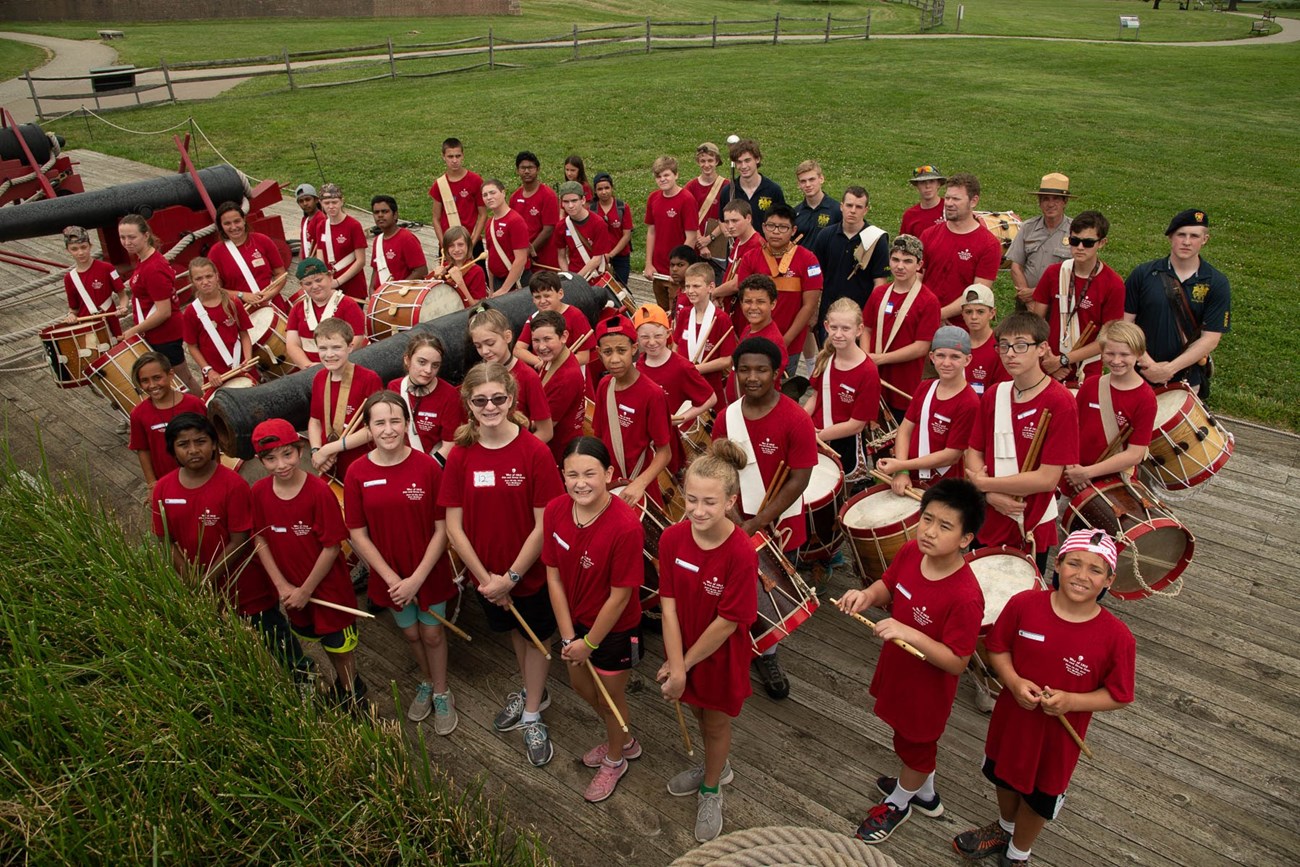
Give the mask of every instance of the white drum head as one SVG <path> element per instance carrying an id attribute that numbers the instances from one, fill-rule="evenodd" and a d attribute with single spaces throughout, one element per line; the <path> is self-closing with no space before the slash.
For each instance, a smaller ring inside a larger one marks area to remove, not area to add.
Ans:
<path id="1" fill-rule="evenodd" d="M 817 465 L 812 470 L 810 479 L 805 489 L 804 498 L 806 502 L 821 502 L 832 496 L 835 490 L 843 482 L 843 473 L 832 457 L 819 453 Z"/>
<path id="2" fill-rule="evenodd" d="M 1188 392 L 1181 389 L 1173 389 L 1156 394 L 1157 404 L 1154 427 L 1158 429 L 1162 427 L 1176 415 L 1180 413 L 1185 405 Z"/>
<path id="3" fill-rule="evenodd" d="M 420 308 L 417 323 L 427 323 L 439 317 L 463 310 L 464 306 L 460 295 L 455 289 L 446 284 L 437 284 L 429 288 Z"/>
<path id="4" fill-rule="evenodd" d="M 1024 558 L 1009 554 L 996 554 L 974 559 L 969 564 L 977 579 L 983 593 L 985 606 L 982 626 L 989 626 L 994 623 L 1012 596 L 1024 590 L 1041 587 L 1040 578 L 1034 565 Z"/>
<path id="5" fill-rule="evenodd" d="M 905 496 L 898 496 L 890 490 L 882 490 L 859 499 L 846 512 L 844 522 L 847 526 L 866 529 L 880 527 L 902 522 L 907 518 L 920 512 L 920 502 Z"/>
<path id="6" fill-rule="evenodd" d="M 275 309 L 269 305 L 265 305 L 248 313 L 251 325 L 249 332 L 250 341 L 254 346 L 263 342 L 273 325 L 277 314 Z"/>

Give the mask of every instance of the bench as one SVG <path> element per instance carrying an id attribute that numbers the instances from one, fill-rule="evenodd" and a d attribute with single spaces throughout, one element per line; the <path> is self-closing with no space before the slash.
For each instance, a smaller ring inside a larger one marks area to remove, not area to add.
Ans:
<path id="1" fill-rule="evenodd" d="M 101 40 L 111 40 L 124 38 L 125 35 L 123 31 L 119 30 L 104 29 L 97 31 L 98 35 Z"/>
<path id="2" fill-rule="evenodd" d="M 1274 10 L 1270 9 L 1266 9 L 1261 12 L 1261 19 L 1270 22 L 1274 22 L 1276 19 L 1276 14 Z"/>
<path id="3" fill-rule="evenodd" d="M 1252 22 L 1250 33 L 1251 36 L 1265 35 L 1271 32 L 1271 25 L 1269 21 L 1265 19 L 1260 19 Z"/>

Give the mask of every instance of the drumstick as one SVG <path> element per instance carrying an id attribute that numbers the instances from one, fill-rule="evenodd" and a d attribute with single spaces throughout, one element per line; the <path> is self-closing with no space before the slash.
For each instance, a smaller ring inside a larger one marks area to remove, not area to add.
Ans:
<path id="1" fill-rule="evenodd" d="M 706 363 L 713 359 L 713 356 L 730 335 L 734 334 L 734 326 L 729 326 L 721 337 L 713 346 L 703 359 L 696 364 Z"/>
<path id="2" fill-rule="evenodd" d="M 1096 463 L 1102 462 L 1116 455 L 1127 446 L 1127 442 L 1132 433 L 1132 425 L 1126 425 L 1118 434 L 1115 440 L 1109 443 L 1104 451 L 1097 460 Z"/>
<path id="3" fill-rule="evenodd" d="M 684 743 L 689 757 L 693 757 L 694 753 L 693 748 L 688 729 L 680 701 L 675 701 L 675 706 L 677 718 Z"/>
<path id="4" fill-rule="evenodd" d="M 512 601 L 509 606 L 509 609 L 534 645 L 544 656 L 547 660 L 551 660 L 551 654 L 539 639 L 533 630 L 524 619 Z"/>
<path id="5" fill-rule="evenodd" d="M 251 359 L 229 370 L 225 373 L 220 375 L 220 382 L 224 383 L 241 375 L 259 364 L 259 359 Z"/>
<path id="6" fill-rule="evenodd" d="M 881 385 L 901 396 L 908 399 L 910 402 L 912 395 L 896 387 L 882 378 L 880 381 Z"/>
<path id="7" fill-rule="evenodd" d="M 275 278 L 261 291 L 267 293 L 280 291 L 286 285 L 289 274 L 287 270 Z M 269 298 L 267 302 L 260 302 L 254 306 L 259 306 L 264 303 L 269 303 Z"/>
<path id="8" fill-rule="evenodd" d="M 73 323 L 79 323 L 109 318 L 117 315 L 116 310 L 111 310 L 76 318 Z M 57 320 L 49 324 L 59 325 L 68 324 L 63 320 Z"/>
<path id="9" fill-rule="evenodd" d="M 779 462 L 777 469 L 770 482 L 763 499 L 755 515 L 761 513 L 775 494 L 783 485 L 788 474 L 788 469 L 786 464 L 783 460 Z"/>
<path id="10" fill-rule="evenodd" d="M 365 611 L 312 597 L 309 601 L 314 604 L 324 607 L 355 615 L 361 617 L 371 619 L 375 619 L 375 615 Z"/>
<path id="11" fill-rule="evenodd" d="M 921 651 L 901 638 L 889 639 L 895 644 L 904 650 L 922 661 L 926 660 L 925 654 Z M 869 619 L 855 612 L 844 612 L 849 616 L 874 630 L 877 624 Z M 838 606 L 840 600 L 832 598 L 830 601 L 833 605 Z"/>
<path id="12" fill-rule="evenodd" d="M 1020 473 L 1028 473 L 1035 468 L 1044 443 L 1045 437 L 1052 415 L 1050 409 L 1044 408 L 1041 412 L 1034 436 L 1021 467 Z"/>
<path id="13" fill-rule="evenodd" d="M 1095 759 L 1094 755 L 1089 747 L 1073 726 L 1065 716 L 1063 715 L 1057 717 L 1066 730 L 1069 735 L 1085 756 L 1090 759 Z M 1042 694 L 1045 697 L 1050 697 L 1050 687 L 1045 687 Z"/>
<path id="14" fill-rule="evenodd" d="M 606 687 L 591 662 L 589 658 L 584 662 L 601 695 L 612 711 L 621 729 L 625 733 L 629 732 L 628 727 L 620 712 L 614 703 Z"/>
<path id="15" fill-rule="evenodd" d="M 872 475 L 879 481 L 892 486 L 892 478 L 877 469 L 871 469 Z M 918 490 L 909 484 L 905 492 L 905 495 L 912 498 L 918 502 L 922 500 L 922 493 Z"/>
<path id="16" fill-rule="evenodd" d="M 468 642 L 473 641 L 470 635 L 430 607 L 425 610 L 435 618 L 443 627 L 457 635 Z"/>

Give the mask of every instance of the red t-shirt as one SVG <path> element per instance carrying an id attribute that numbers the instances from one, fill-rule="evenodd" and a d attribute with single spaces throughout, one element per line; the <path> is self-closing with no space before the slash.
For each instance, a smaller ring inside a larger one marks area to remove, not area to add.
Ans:
<path id="1" fill-rule="evenodd" d="M 772 321 L 757 331 L 752 331 L 750 326 L 746 320 L 736 339 L 736 346 L 732 347 L 734 355 L 735 348 L 749 338 L 758 337 L 766 338 L 780 350 L 781 364 L 780 369 L 776 371 L 778 378 L 782 376 L 788 364 L 789 355 L 784 344 L 782 333 L 777 325 Z M 733 374 L 728 381 L 725 396 L 728 403 L 739 399 L 739 386 L 736 378 Z"/>
<path id="2" fill-rule="evenodd" d="M 155 478 L 159 479 L 164 475 L 176 469 L 178 465 L 166 449 L 165 430 L 167 423 L 180 414 L 190 412 L 206 416 L 206 405 L 198 396 L 179 391 L 180 400 L 173 408 L 159 409 L 147 397 L 131 411 L 129 421 L 129 434 L 128 449 L 135 451 L 148 451 Z"/>
<path id="3" fill-rule="evenodd" d="M 127 281 L 132 301 L 132 308 L 135 316 L 134 324 L 138 325 L 151 314 L 156 303 L 169 300 L 172 314 L 162 324 L 142 334 L 143 338 L 152 346 L 182 340 L 182 320 L 179 299 L 176 292 L 174 271 L 163 254 L 156 252 L 137 265 Z"/>
<path id="4" fill-rule="evenodd" d="M 365 528 L 385 563 L 403 579 L 412 575 L 422 561 L 436 529 L 435 522 L 445 519 L 445 510 L 436 503 L 443 471 L 438 462 L 428 455 L 412 449 L 403 461 L 393 466 L 380 466 L 369 457 L 353 462 L 346 475 L 344 515 L 349 529 Z M 448 557 L 443 554 L 417 592 L 416 600 L 421 610 L 448 600 L 457 592 L 453 583 Z M 387 585 L 373 565 L 369 572 L 368 595 L 376 604 L 396 609 Z"/>
<path id="5" fill-rule="evenodd" d="M 483 269 L 477 265 L 470 265 L 464 269 L 462 276 L 471 299 L 479 300 L 486 298 L 488 294 L 487 284 Z M 445 281 L 451 286 L 451 280 Z"/>
<path id="6" fill-rule="evenodd" d="M 385 260 L 389 271 L 388 280 L 394 281 L 405 280 L 416 268 L 427 267 L 427 260 L 419 240 L 413 233 L 404 228 L 399 228 L 392 238 L 382 239 Z M 379 268 L 377 263 L 378 245 L 382 236 L 375 236 L 370 242 L 370 266 L 376 283 L 381 282 Z"/>
<path id="7" fill-rule="evenodd" d="M 252 324 L 242 302 L 231 297 L 232 316 L 220 305 L 204 308 L 226 352 L 234 357 L 236 352 L 240 353 L 234 365 L 227 364 L 208 330 L 201 321 L 194 307 L 202 303 L 197 299 L 183 308 L 183 338 L 185 343 L 200 350 L 207 363 L 218 373 L 222 374 L 249 360 L 243 357 L 239 338 L 251 330 Z"/>
<path id="8" fill-rule="evenodd" d="M 505 278 L 509 272 L 511 263 L 516 251 L 529 248 L 532 235 L 523 217 L 511 210 L 502 218 L 490 217 L 487 224 L 486 237 L 484 242 L 487 255 L 486 263 L 491 274 L 500 279 Z"/>
<path id="9" fill-rule="evenodd" d="M 319 243 L 321 235 L 321 228 L 328 218 L 323 211 L 318 209 L 309 216 L 303 216 L 300 220 L 299 236 L 302 246 L 301 258 L 316 256 L 316 247 Z"/>
<path id="10" fill-rule="evenodd" d="M 763 236 L 758 232 L 753 232 L 746 241 L 740 242 L 730 241 L 727 265 L 722 283 L 737 279 L 737 273 L 741 262 L 754 251 L 762 249 L 764 242 Z M 737 292 L 721 300 L 722 308 L 730 313 L 737 334 L 745 329 L 746 323 L 740 303 L 742 294 L 737 285 Z"/>
<path id="11" fill-rule="evenodd" d="M 554 427 L 552 438 L 548 444 L 557 463 L 561 460 L 565 448 L 571 440 L 582 435 L 585 416 L 585 383 L 581 368 L 571 353 L 549 379 L 542 382 Z"/>
<path id="12" fill-rule="evenodd" d="M 614 377 L 608 376 L 600 381 L 595 402 L 593 432 L 607 447 L 613 460 L 615 479 L 630 480 L 648 467 L 658 447 L 669 445 L 674 434 L 670 421 L 670 412 L 664 392 L 656 381 L 644 375 L 638 375 L 635 381 L 625 389 L 616 388 Z M 607 408 L 607 394 L 613 388 L 625 464 L 620 464 L 614 447 Z M 663 503 L 657 478 L 647 488 L 647 494 L 657 502 Z M 638 469 L 637 460 L 644 456 Z"/>
<path id="13" fill-rule="evenodd" d="M 1144 379 L 1136 388 L 1125 390 L 1110 387 L 1112 405 L 1121 433 L 1127 425 L 1132 427 L 1127 445 L 1148 446 L 1152 439 L 1157 405 L 1154 391 Z M 1089 466 L 1097 462 L 1108 445 L 1102 423 L 1099 396 L 1101 376 L 1093 376 L 1085 380 L 1076 396 L 1076 402 L 1079 420 L 1079 465 Z"/>
<path id="14" fill-rule="evenodd" d="M 687 232 L 699 231 L 698 201 L 684 188 L 671 197 L 666 197 L 663 192 L 657 189 L 652 192 L 647 200 L 644 222 L 647 227 L 655 228 L 654 248 L 647 252 L 655 272 L 664 275 L 669 274 L 669 256 L 672 249 L 685 243 Z"/>
<path id="15" fill-rule="evenodd" d="M 731 356 L 736 344 L 735 330 L 731 320 L 722 309 L 715 306 L 715 314 L 707 335 L 699 335 L 695 363 L 697 367 L 707 358 L 712 361 Z M 691 329 L 691 317 L 689 312 L 683 312 L 674 320 L 674 351 L 691 361 L 688 333 Z M 719 399 L 718 408 L 726 401 L 723 393 L 726 376 L 725 369 L 703 376 Z M 702 328 L 703 316 L 697 316 L 698 321 L 695 326 L 696 334 Z"/>
<path id="16" fill-rule="evenodd" d="M 749 537 L 737 526 L 723 544 L 711 550 L 702 550 L 695 541 L 690 524 L 685 522 L 667 527 L 660 540 L 660 597 L 674 599 L 685 654 L 718 617 L 739 624 L 722 646 L 687 672 L 686 686 L 681 700 L 692 706 L 721 711 L 733 717 L 738 715 L 744 702 L 752 693 L 749 670 L 754 654 L 749 629 L 757 618 L 757 553 Z"/>
<path id="17" fill-rule="evenodd" d="M 478 442 L 468 447 L 456 445 L 449 454 L 437 503 L 445 508 L 461 508 L 464 531 L 483 566 L 496 575 L 508 571 L 536 523 L 533 512 L 564 493 L 559 471 L 549 449 L 529 432 L 521 429 L 516 437 L 504 447 L 491 449 Z M 512 592 L 517 598 L 545 591 L 546 577 L 544 564 L 538 559 L 527 571 Z"/>
<path id="18" fill-rule="evenodd" d="M 1062 620 L 1051 607 L 1052 590 L 1025 590 L 1011 598 L 985 639 L 989 652 L 1011 654 L 1011 662 L 1019 676 L 1055 691 L 1089 693 L 1103 687 L 1116 702 L 1127 703 L 1134 701 L 1136 643 L 1128 627 L 1104 607 L 1089 621 L 1078 623 Z M 1027 711 L 1018 706 L 1010 690 L 1002 690 L 990 721 L 984 754 L 996 763 L 997 776 L 1015 789 L 1027 793 L 1036 789 L 1051 796 L 1065 792 L 1081 752 L 1059 722 L 1039 710 Z M 1092 713 L 1075 712 L 1064 715 L 1082 738 L 1086 736 Z"/>
<path id="19" fill-rule="evenodd" d="M 434 388 L 426 394 L 418 397 L 408 392 L 407 399 L 422 451 L 431 454 L 442 442 L 452 440 L 457 428 L 466 422 L 464 407 L 457 388 L 440 379 L 436 379 Z M 388 389 L 400 394 L 403 376 L 388 383 Z"/>
<path id="20" fill-rule="evenodd" d="M 1092 333 L 1085 343 L 1095 342 L 1101 326 L 1107 322 L 1122 319 L 1124 314 L 1125 286 L 1123 279 L 1108 265 L 1101 263 L 1101 271 L 1091 280 L 1075 275 L 1072 295 L 1080 336 L 1091 329 Z M 1049 327 L 1049 348 L 1052 354 L 1059 356 L 1061 344 L 1058 287 L 1062 263 L 1058 262 L 1047 267 L 1034 290 L 1033 301 L 1049 305 L 1045 317 Z"/>
<path id="21" fill-rule="evenodd" d="M 618 239 L 605 221 L 591 212 L 583 222 L 572 220 L 573 226 L 581 237 L 586 253 L 585 257 L 579 252 L 576 240 L 569 228 L 569 219 L 565 217 L 561 219 L 557 232 L 563 232 L 565 248 L 567 252 L 569 268 L 574 271 L 578 270 L 586 264 L 587 259 L 597 257 L 610 251 Z"/>
<path id="22" fill-rule="evenodd" d="M 764 490 L 771 484 L 782 461 L 789 470 L 810 469 L 817 465 L 819 454 L 812 420 L 800 405 L 782 393 L 775 407 L 759 420 L 745 419 Z M 806 522 L 802 514 L 797 514 L 779 524 L 778 530 L 791 532 L 786 550 L 792 551 L 803 545 L 807 537 Z M 727 413 L 720 413 L 715 420 L 712 436 L 715 440 L 727 437 Z M 753 516 L 762 504 L 745 502 L 742 495 L 737 508 L 747 517 Z"/>
<path id="23" fill-rule="evenodd" d="M 1012 427 L 1015 435 L 1017 473 L 1030 448 L 1043 409 L 1050 410 L 1051 416 L 1040 454 L 1038 465 L 1068 465 L 1078 463 L 1079 447 L 1079 428 L 1074 398 L 1063 386 L 1050 380 L 1047 387 L 1030 401 L 1011 404 Z M 1027 533 L 1033 531 L 1038 551 L 1045 551 L 1057 541 L 1056 520 L 1039 521 L 1057 491 L 1054 489 L 1025 496 L 1024 526 Z M 994 438 L 993 429 L 997 388 L 989 390 L 981 399 L 979 421 L 972 427 L 968 448 L 982 453 L 989 475 L 997 476 L 993 450 Z M 1019 547 L 1024 544 L 1017 522 L 988 507 L 985 520 L 978 536 L 980 543 L 987 546 L 1004 544 Z"/>
<path id="24" fill-rule="evenodd" d="M 928 580 L 922 573 L 923 554 L 915 540 L 906 541 L 881 578 L 891 595 L 890 617 L 947 646 L 958 657 L 974 653 L 983 615 L 984 599 L 978 580 L 965 562 L 953 573 L 940 580 Z M 869 692 L 876 699 L 874 713 L 900 735 L 911 742 L 926 743 L 937 741 L 944 731 L 960 679 L 886 641 L 882 646 Z"/>
<path id="25" fill-rule="evenodd" d="M 465 176 L 458 180 L 447 180 L 461 225 L 468 231 L 472 232 L 478 218 L 478 210 L 482 203 L 481 190 L 483 182 L 481 176 L 472 171 L 467 170 Z M 429 190 L 429 196 L 444 206 L 439 218 L 439 223 L 444 234 L 450 226 L 446 204 L 442 200 L 439 185 L 435 179 Z"/>
<path id="26" fill-rule="evenodd" d="M 666 405 L 671 418 L 684 403 L 688 402 L 693 406 L 700 406 L 713 395 L 713 389 L 688 360 L 670 351 L 665 361 L 659 366 L 651 366 L 646 356 L 639 355 L 636 362 L 637 369 L 661 387 L 665 393 Z M 685 462 L 680 436 L 671 436 L 670 441 L 672 459 L 668 468 L 675 474 L 682 468 Z"/>
<path id="27" fill-rule="evenodd" d="M 920 238 L 925 231 L 933 226 L 944 223 L 943 204 L 941 199 L 937 204 L 929 208 L 924 208 L 918 203 L 906 209 L 903 215 L 899 234 L 908 234 Z"/>
<path id="28" fill-rule="evenodd" d="M 249 269 L 256 285 L 250 287 L 225 241 L 218 239 L 208 251 L 208 258 L 214 263 L 223 286 L 231 293 L 239 292 L 250 293 L 264 289 L 272 282 L 274 270 L 284 268 L 284 263 L 279 250 L 273 240 L 264 234 L 250 231 L 244 243 L 235 248 Z"/>
<path id="29" fill-rule="evenodd" d="M 314 340 L 314 330 L 308 323 L 305 311 L 306 305 L 310 304 L 318 322 L 323 320 L 327 305 L 317 305 L 305 296 L 301 302 L 294 305 L 286 325 L 286 333 L 296 331 L 301 341 Z M 353 329 L 356 335 L 366 335 L 365 318 L 358 303 L 351 298 L 345 296 L 340 299 L 332 318 L 344 319 Z M 319 363 L 319 353 L 313 350 L 309 351 L 304 344 L 304 353 L 312 363 Z"/>
<path id="30" fill-rule="evenodd" d="M 544 537 L 540 560 L 545 565 L 559 570 L 571 616 L 581 636 L 591 629 L 613 588 L 618 587 L 640 588 L 644 576 L 643 557 L 644 532 L 639 513 L 616 496 L 612 496 L 606 510 L 588 526 L 579 529 L 573 518 L 573 502 L 567 494 L 561 494 L 547 505 L 543 519 Z M 641 609 L 637 592 L 633 592 L 611 631 L 622 632 L 636 628 L 640 623 Z"/>
<path id="31" fill-rule="evenodd" d="M 999 382 L 1010 380 L 1010 376 L 1006 371 L 997 350 L 997 339 L 991 335 L 982 345 L 972 347 L 972 358 L 965 370 L 965 377 L 977 395 L 981 396 Z"/>
<path id="32" fill-rule="evenodd" d="M 314 375 L 310 403 L 310 417 L 322 423 L 324 440 L 328 442 L 335 438 L 332 422 L 337 412 L 342 382 L 338 381 L 331 382 L 329 406 L 325 406 L 325 383 L 331 372 L 323 368 Z M 345 429 L 370 395 L 383 390 L 383 384 L 378 375 L 370 369 L 353 363 L 353 379 L 339 423 L 339 430 Z M 339 453 L 331 475 L 343 480 L 351 464 L 368 453 L 374 447 L 370 442 Z"/>
<path id="33" fill-rule="evenodd" d="M 255 482 L 252 489 L 253 507 L 253 531 L 266 543 L 273 561 L 290 584 L 298 588 L 305 583 L 323 549 L 341 544 L 348 536 L 337 497 L 322 478 L 307 473 L 302 489 L 292 499 L 283 499 L 274 492 L 274 479 L 269 477 Z M 355 622 L 355 615 L 311 603 L 299 610 L 285 610 L 294 626 L 311 628 L 321 636 L 342 630 Z M 324 578 L 312 593 L 312 597 L 350 607 L 356 607 L 356 596 L 341 551 Z"/>
<path id="34" fill-rule="evenodd" d="M 548 242 L 541 246 L 530 262 L 530 266 L 540 265 L 554 268 L 558 267 L 559 227 L 561 213 L 558 197 L 553 189 L 542 183 L 532 195 L 526 195 L 522 186 L 516 189 L 510 196 L 510 207 L 523 218 L 527 228 L 527 246 L 547 225 L 555 228 Z"/>
<path id="35" fill-rule="evenodd" d="M 832 357 L 822 375 L 814 376 L 810 382 L 810 387 L 817 398 L 817 404 L 812 417 L 815 428 L 820 431 L 832 425 L 854 420 L 865 421 L 868 425 L 879 418 L 881 390 L 880 376 L 876 365 L 867 357 L 849 370 L 840 370 Z M 825 388 L 829 388 L 830 400 L 826 400 Z M 826 415 L 828 405 L 830 412 L 829 422 Z M 829 384 L 824 386 L 824 381 L 829 375 Z"/>
<path id="36" fill-rule="evenodd" d="M 869 332 L 868 345 L 874 353 L 876 345 L 878 319 L 882 303 L 884 307 L 883 325 L 878 328 L 883 351 L 895 351 L 917 341 L 931 341 L 940 324 L 940 303 L 927 285 L 923 285 L 903 320 L 892 343 L 889 338 L 906 296 L 905 292 L 894 291 L 892 283 L 873 291 L 864 310 L 864 325 Z M 924 373 L 927 355 L 923 354 L 914 360 L 880 365 L 879 372 L 882 379 L 909 395 L 915 391 Z M 909 398 L 888 389 L 883 397 L 890 406 L 899 409 L 906 409 Z"/>
<path id="37" fill-rule="evenodd" d="M 1002 260 L 1001 242 L 982 222 L 971 232 L 964 234 L 953 233 L 944 222 L 926 230 L 921 239 L 924 250 L 924 282 L 937 298 L 941 308 L 955 301 L 976 278 L 995 280 Z M 948 320 L 949 324 L 964 327 L 962 317 L 958 314 Z"/>
<path id="38" fill-rule="evenodd" d="M 803 296 L 810 292 L 821 292 L 823 285 L 820 264 L 814 254 L 805 247 L 793 246 L 793 257 L 785 271 L 779 271 L 780 260 L 785 257 L 777 257 L 777 274 L 768 263 L 765 248 L 760 246 L 749 251 L 740 262 L 735 276 L 741 281 L 751 274 L 758 273 L 770 276 L 778 281 L 778 299 L 772 314 L 773 320 L 783 335 L 788 331 L 803 303 Z M 807 331 L 806 325 L 785 348 L 792 352 L 801 352 Z M 780 278 L 792 278 L 798 281 L 799 291 L 783 289 Z"/>
<path id="39" fill-rule="evenodd" d="M 339 224 L 322 223 L 315 254 L 324 261 L 336 278 L 351 267 L 351 261 L 345 266 L 338 266 L 339 262 L 355 251 L 357 257 L 361 257 L 363 265 L 368 253 L 368 237 L 360 222 L 350 215 L 344 215 Z M 368 292 L 364 266 L 355 275 L 340 287 L 345 295 L 364 303 L 367 298 Z"/>
<path id="40" fill-rule="evenodd" d="M 627 204 L 615 200 L 608 210 L 604 210 L 598 201 L 588 204 L 593 212 L 604 219 L 611 231 L 614 245 L 618 243 L 624 231 L 629 231 L 635 228 L 631 209 Z M 630 254 L 632 247 L 632 242 L 630 238 L 628 245 L 615 258 L 625 257 Z"/>
<path id="41" fill-rule="evenodd" d="M 178 470 L 157 479 L 151 495 L 152 529 L 157 538 L 167 537 L 177 545 L 188 562 L 205 571 L 217 561 L 234 533 L 249 533 L 252 525 L 252 500 L 249 485 L 235 472 L 218 464 L 213 475 L 197 488 L 186 487 L 180 482 Z M 232 570 L 239 570 L 233 594 L 228 586 L 223 588 L 230 596 L 239 614 L 248 616 L 262 612 L 278 604 L 277 594 L 253 552 L 251 540 L 231 563 Z M 216 577 L 223 581 L 227 578 L 224 574 Z"/>
<path id="42" fill-rule="evenodd" d="M 966 449 L 971 430 L 980 409 L 980 398 L 969 385 L 952 398 L 942 399 L 936 389 L 930 405 L 929 424 L 929 455 L 948 448 Z M 919 384 L 907 409 L 906 418 L 916 426 L 910 438 L 907 459 L 915 459 L 921 456 L 919 449 L 922 430 L 921 413 L 927 394 L 938 385 L 938 380 L 924 380 Z M 965 478 L 963 460 L 959 457 L 939 478 Z M 919 471 L 913 471 L 913 477 L 919 478 Z"/>
<path id="43" fill-rule="evenodd" d="M 573 305 L 566 305 L 561 314 L 565 321 L 567 333 L 566 344 L 572 351 L 590 351 L 595 358 L 596 344 L 594 330 L 591 324 L 579 308 Z M 523 345 L 529 352 L 534 352 L 531 343 L 531 324 L 537 313 L 533 313 L 521 328 L 518 343 Z"/>
<path id="44" fill-rule="evenodd" d="M 552 417 L 550 407 L 539 374 L 530 366 L 512 357 L 509 368 L 517 383 L 518 396 L 515 408 L 531 421 L 535 422 L 548 420 Z"/>
<path id="45" fill-rule="evenodd" d="M 77 289 L 73 279 L 75 268 L 64 274 L 64 287 L 68 306 L 78 317 L 87 316 L 113 309 L 108 303 L 115 293 L 124 291 L 125 285 L 113 265 L 105 260 L 93 259 L 85 272 L 78 272 L 81 283 L 93 306 L 86 305 Z M 119 318 L 115 315 L 107 318 L 108 327 L 115 337 L 120 337 L 122 330 Z"/>
<path id="46" fill-rule="evenodd" d="M 705 220 L 712 219 L 721 221 L 721 210 L 724 203 L 727 199 L 727 191 L 731 184 L 729 179 L 722 178 L 722 183 L 716 196 L 711 206 L 700 221 L 701 229 Z M 712 184 L 704 184 L 698 176 L 686 182 L 683 186 L 692 196 L 698 204 L 696 213 L 699 214 L 699 209 L 706 201 L 712 188 Z"/>

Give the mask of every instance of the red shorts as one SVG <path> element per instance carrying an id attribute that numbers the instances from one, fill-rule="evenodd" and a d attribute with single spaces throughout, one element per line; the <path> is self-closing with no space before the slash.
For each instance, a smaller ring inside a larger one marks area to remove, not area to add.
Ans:
<path id="1" fill-rule="evenodd" d="M 928 774 L 935 771 L 937 763 L 937 740 L 926 742 L 916 742 L 905 739 L 895 732 L 893 739 L 893 745 L 895 753 L 906 767 L 918 772 Z"/>

